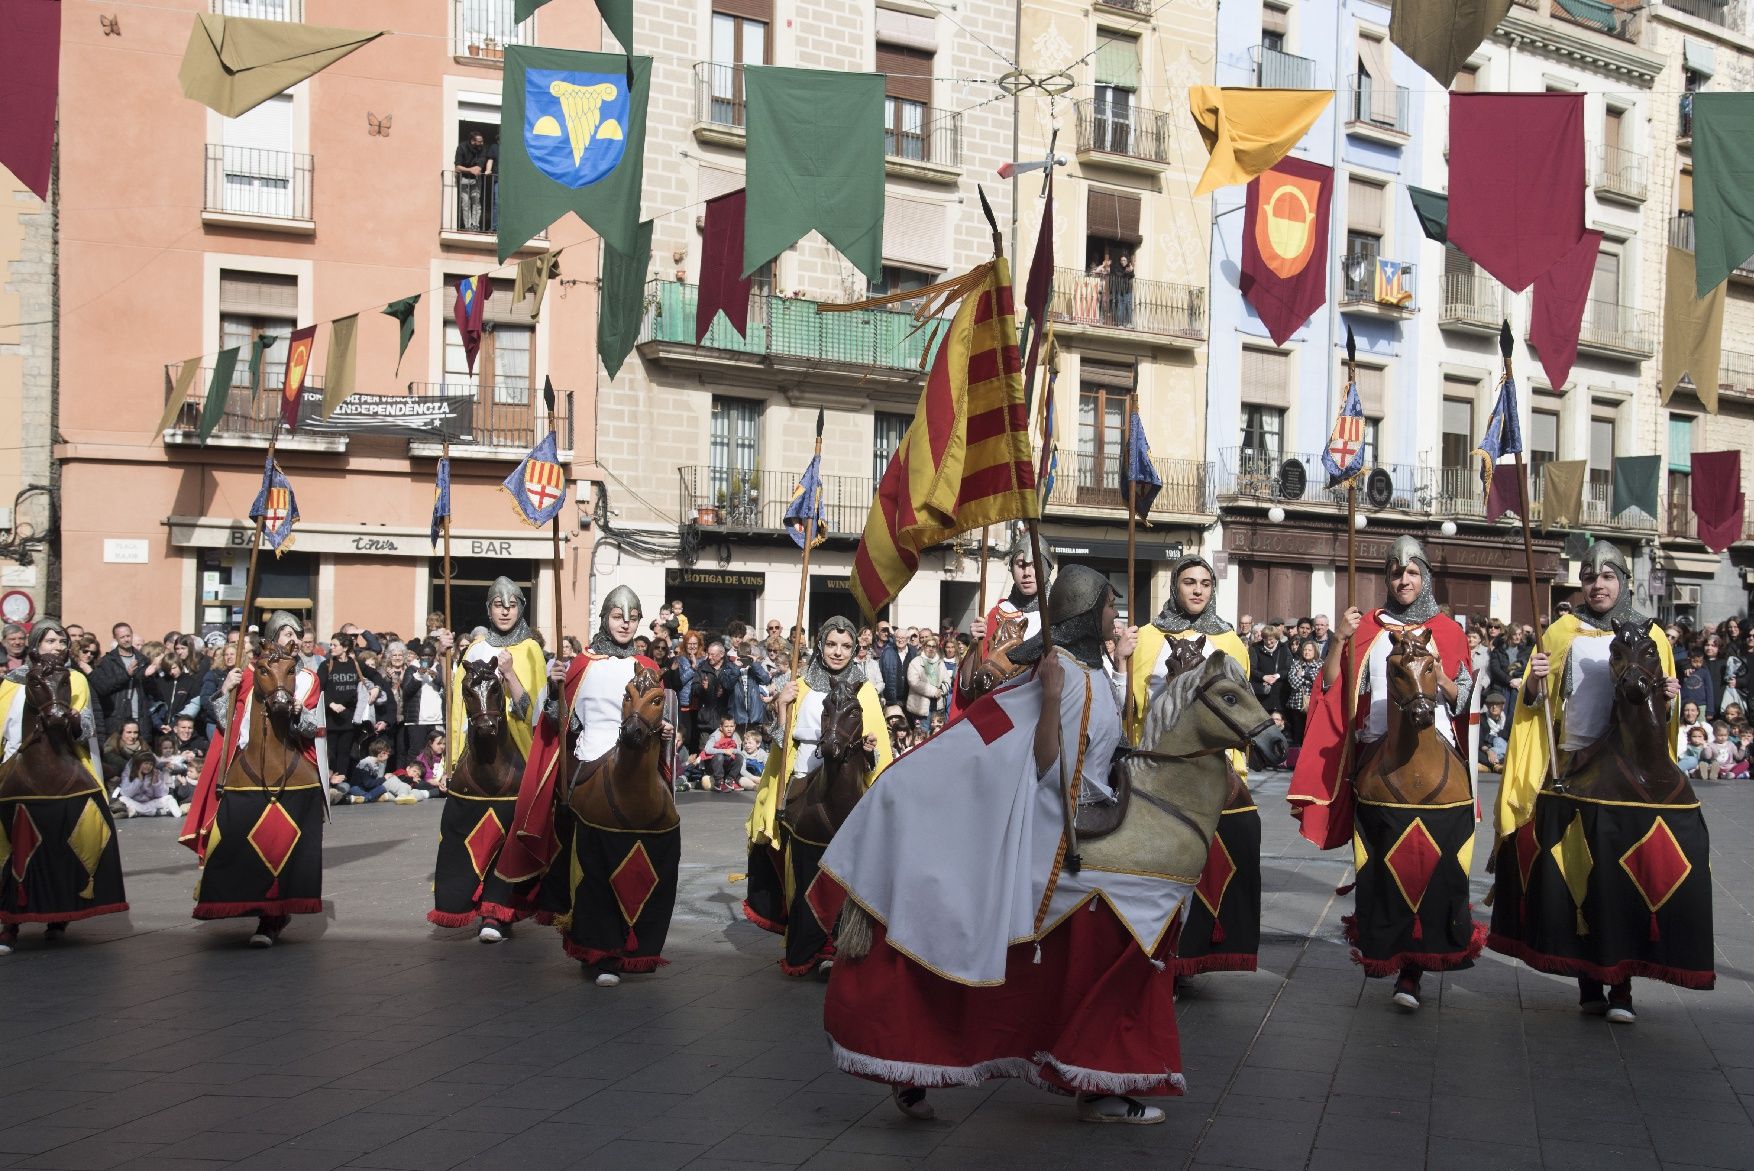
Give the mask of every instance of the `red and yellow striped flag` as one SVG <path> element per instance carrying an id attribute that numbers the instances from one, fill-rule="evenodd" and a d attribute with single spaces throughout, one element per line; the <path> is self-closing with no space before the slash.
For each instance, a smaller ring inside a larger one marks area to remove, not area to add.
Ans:
<path id="1" fill-rule="evenodd" d="M 922 551 L 970 529 L 1039 515 L 1008 262 L 1003 257 L 969 275 L 977 282 L 963 299 L 935 358 L 913 421 L 881 479 L 854 562 L 850 588 L 867 615 L 891 601 L 915 574 Z"/>

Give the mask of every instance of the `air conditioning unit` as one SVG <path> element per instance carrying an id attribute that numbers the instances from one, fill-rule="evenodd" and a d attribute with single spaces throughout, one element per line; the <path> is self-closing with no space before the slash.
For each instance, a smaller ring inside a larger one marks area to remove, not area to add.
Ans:
<path id="1" fill-rule="evenodd" d="M 1696 606 L 1700 604 L 1701 596 L 1701 586 L 1697 584 L 1674 584 L 1670 590 L 1672 605 L 1687 605 Z"/>

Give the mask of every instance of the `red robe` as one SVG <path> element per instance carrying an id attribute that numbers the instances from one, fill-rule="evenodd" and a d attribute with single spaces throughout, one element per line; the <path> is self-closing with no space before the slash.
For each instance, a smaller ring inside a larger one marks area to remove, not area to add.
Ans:
<path id="1" fill-rule="evenodd" d="M 245 716 L 246 701 L 253 695 L 254 668 L 244 668 L 241 682 L 234 697 L 232 717 L 217 750 L 208 752 L 178 840 L 197 854 L 204 864 L 209 835 L 219 807 L 221 782 L 236 754 L 238 740 L 247 724 Z M 306 710 L 316 710 L 321 702 L 321 689 L 314 682 L 302 704 Z M 302 754 L 314 767 L 318 764 L 315 744 L 313 740 L 301 747 Z"/>
<path id="2" fill-rule="evenodd" d="M 1356 693 L 1358 674 L 1366 662 L 1368 648 L 1383 629 L 1380 609 L 1364 615 L 1361 625 L 1343 652 L 1340 685 L 1312 692 L 1304 739 L 1287 797 L 1300 824 L 1301 835 L 1324 850 L 1343 846 L 1352 839 L 1355 797 L 1349 776 L 1355 761 L 1348 759 L 1353 739 L 1345 734 L 1344 696 Z M 1465 634 L 1455 620 L 1440 614 L 1420 624 L 1430 631 L 1445 675 L 1453 680 L 1469 660 Z M 1456 744 L 1467 745 L 1466 713 L 1455 720 Z M 1355 726 L 1363 727 L 1364 711 L 1354 711 Z"/>

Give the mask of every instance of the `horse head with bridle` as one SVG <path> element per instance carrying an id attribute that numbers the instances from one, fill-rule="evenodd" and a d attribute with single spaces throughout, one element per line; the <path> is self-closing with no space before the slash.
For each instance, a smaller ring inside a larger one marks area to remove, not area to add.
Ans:
<path id="1" fill-rule="evenodd" d="M 225 788 L 252 788 L 280 792 L 290 785 L 317 785 L 319 781 L 315 765 L 306 757 L 295 736 L 300 710 L 297 694 L 299 656 L 290 649 L 271 647 L 256 656 L 252 671 L 251 694 L 252 698 L 247 744 L 231 759 L 222 780 Z"/>
<path id="2" fill-rule="evenodd" d="M 517 795 L 526 761 L 512 736 L 506 709 L 505 688 L 496 663 L 491 660 L 472 660 L 461 663 L 461 690 L 464 713 L 463 744 L 448 788 L 468 796 L 495 799 Z"/>
<path id="3" fill-rule="evenodd" d="M 795 838 L 826 847 L 867 789 L 872 764 L 864 746 L 865 733 L 864 712 L 859 700 L 859 680 L 840 679 L 833 685 L 824 701 L 818 750 L 819 762 L 802 776 L 789 779 L 780 815 Z"/>
<path id="4" fill-rule="evenodd" d="M 1009 656 L 1027 640 L 1028 621 L 1026 615 L 1019 613 L 1002 617 L 998 619 L 984 655 L 971 656 L 972 666 L 965 692 L 970 703 L 1022 673 L 1029 665 L 1014 663 Z"/>
<path id="5" fill-rule="evenodd" d="M 640 664 L 627 685 L 623 701 L 621 729 L 616 744 L 597 760 L 580 762 L 574 770 L 569 803 L 575 814 L 584 822 L 614 830 L 648 832 L 668 830 L 680 823 L 671 786 L 662 775 L 661 762 L 664 746 L 662 731 L 665 695 L 661 677 L 649 667 Z"/>
<path id="6" fill-rule="evenodd" d="M 1388 725 L 1382 739 L 1364 750 L 1356 777 L 1358 798 L 1381 804 L 1416 805 L 1450 805 L 1473 800 L 1472 774 L 1459 749 L 1440 733 L 1438 720 L 1450 718 L 1440 691 L 1443 668 L 1428 627 L 1416 626 L 1388 630 L 1391 645 L 1386 661 Z"/>
<path id="7" fill-rule="evenodd" d="M 1696 799 L 1689 783 L 1670 755 L 1670 702 L 1660 650 L 1646 623 L 1636 619 L 1615 620 L 1608 654 L 1612 693 L 1609 724 L 1596 742 L 1571 755 L 1562 780 L 1565 790 L 1580 797 L 1647 804 L 1692 804 Z"/>
<path id="8" fill-rule="evenodd" d="M 84 742 L 81 715 L 72 703 L 70 669 L 65 655 L 33 656 L 23 681 L 24 701 L 20 749 L 0 770 L 0 794 L 11 795 L 15 788 L 35 796 L 71 796 L 90 790 L 97 784 L 76 753 Z"/>

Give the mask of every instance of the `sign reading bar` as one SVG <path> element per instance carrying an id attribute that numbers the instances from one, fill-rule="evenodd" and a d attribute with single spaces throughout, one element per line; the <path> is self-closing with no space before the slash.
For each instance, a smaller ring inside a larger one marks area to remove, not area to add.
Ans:
<path id="1" fill-rule="evenodd" d="M 765 588 L 765 573 L 722 570 L 665 569 L 666 587 L 677 586 L 687 587 L 702 586 L 760 590 Z"/>
<path id="2" fill-rule="evenodd" d="M 306 390 L 301 397 L 298 428 L 300 433 L 322 434 L 371 435 L 419 440 L 449 439 L 461 443 L 473 442 L 474 396 L 407 395 L 401 396 L 354 394 L 344 399 L 326 420 L 321 417 L 323 394 Z"/>

